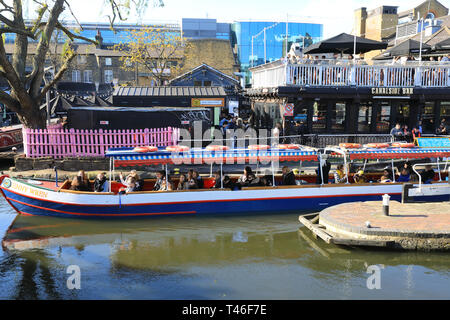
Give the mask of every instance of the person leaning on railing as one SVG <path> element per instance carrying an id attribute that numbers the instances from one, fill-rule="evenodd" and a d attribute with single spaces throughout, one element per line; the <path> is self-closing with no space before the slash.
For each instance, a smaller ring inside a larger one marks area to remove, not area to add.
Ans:
<path id="1" fill-rule="evenodd" d="M 392 127 L 390 134 L 394 137 L 394 141 L 404 140 L 404 134 L 399 123 L 397 123 L 393 129 Z"/>

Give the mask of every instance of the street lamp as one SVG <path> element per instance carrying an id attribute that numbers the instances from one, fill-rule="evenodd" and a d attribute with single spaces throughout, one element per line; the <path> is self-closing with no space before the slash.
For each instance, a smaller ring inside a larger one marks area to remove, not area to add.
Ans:
<path id="1" fill-rule="evenodd" d="M 264 35 L 264 62 L 265 64 L 267 60 L 266 53 L 266 30 L 268 30 L 274 27 L 280 23 L 281 22 L 278 22 L 268 27 L 264 27 L 263 30 L 256 34 L 257 35 L 252 36 L 252 61 L 251 65 L 253 68 L 254 54 L 254 39 L 256 38 L 263 33 Z"/>

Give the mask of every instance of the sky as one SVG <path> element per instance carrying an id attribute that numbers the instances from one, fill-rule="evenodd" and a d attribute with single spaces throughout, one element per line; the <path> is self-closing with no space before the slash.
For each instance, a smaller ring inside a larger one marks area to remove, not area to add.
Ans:
<path id="1" fill-rule="evenodd" d="M 365 7 L 370 10 L 383 5 L 398 6 L 398 12 L 413 8 L 425 0 L 299 0 L 164 0 L 165 6 L 160 8 L 150 5 L 145 14 L 142 21 L 166 21 L 179 22 L 181 18 L 213 18 L 220 22 L 231 22 L 241 20 L 285 21 L 322 23 L 323 25 L 324 39 L 344 32 L 351 33 L 353 28 L 353 14 L 355 9 Z M 107 17 L 108 11 L 103 0 L 74 0 L 70 2 L 73 10 L 79 21 L 86 22 L 108 21 Z M 450 8 L 450 0 L 439 0 L 444 5 Z M 135 22 L 137 18 L 133 15 L 129 17 L 129 22 Z"/>

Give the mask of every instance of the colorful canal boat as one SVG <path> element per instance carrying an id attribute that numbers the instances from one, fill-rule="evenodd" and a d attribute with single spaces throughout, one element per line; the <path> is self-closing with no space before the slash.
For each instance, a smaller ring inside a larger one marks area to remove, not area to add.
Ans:
<path id="1" fill-rule="evenodd" d="M 63 185 L 59 186 L 54 182 L 24 180 L 2 176 L 0 180 L 2 193 L 7 201 L 19 214 L 79 218 L 121 218 L 155 216 L 252 213 L 283 212 L 304 212 L 319 211 L 324 208 L 341 203 L 358 201 L 379 200 L 383 194 L 389 194 L 392 200 L 401 200 L 403 183 L 325 184 L 321 185 L 313 184 L 287 186 L 279 185 L 272 187 L 250 186 L 240 190 L 222 189 L 208 189 L 173 191 L 151 191 L 154 180 L 145 180 L 144 191 L 121 194 L 118 190 L 122 185 L 118 182 L 110 181 L 110 192 L 98 193 L 73 191 L 69 190 L 70 181 L 66 181 Z M 322 156 L 320 152 L 310 148 L 300 147 L 297 149 L 257 148 L 261 150 L 238 149 L 219 151 L 211 151 L 204 149 L 193 149 L 177 153 L 160 150 L 153 152 L 138 152 L 129 148 L 115 149 L 108 151 L 106 156 L 111 158 L 112 167 L 127 167 L 139 165 L 162 165 L 175 164 L 179 166 L 193 164 L 216 164 L 221 166 L 227 163 L 265 163 L 287 162 L 318 161 Z M 333 148 L 326 151 L 352 159 L 364 155 L 364 159 L 385 158 L 387 152 L 390 159 L 414 159 L 450 157 L 450 149 L 399 148 L 377 149 L 349 149 Z M 436 201 L 448 200 L 448 195 L 428 198 Z M 211 186 L 211 179 L 205 179 L 205 186 Z M 438 185 L 444 183 L 434 182 Z"/>

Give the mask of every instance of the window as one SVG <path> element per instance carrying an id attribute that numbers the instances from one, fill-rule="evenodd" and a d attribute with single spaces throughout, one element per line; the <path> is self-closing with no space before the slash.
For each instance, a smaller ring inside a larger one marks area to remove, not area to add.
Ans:
<path id="1" fill-rule="evenodd" d="M 425 102 L 425 105 L 422 114 L 421 118 L 422 122 L 422 127 L 423 133 L 434 133 L 435 129 L 435 123 L 434 125 L 435 117 L 435 102 Z"/>
<path id="2" fill-rule="evenodd" d="M 410 109 L 410 108 L 409 104 L 401 103 L 399 103 L 398 108 L 398 110 L 396 122 L 400 123 L 402 125 L 409 125 Z"/>
<path id="3" fill-rule="evenodd" d="M 199 81 L 195 80 L 194 82 L 194 86 L 197 87 L 201 87 L 202 85 L 202 81 Z"/>
<path id="4" fill-rule="evenodd" d="M 390 126 L 391 110 L 391 106 L 389 102 L 381 102 L 380 105 L 380 111 L 377 116 L 376 131 L 381 133 L 385 133 L 390 131 Z"/>
<path id="5" fill-rule="evenodd" d="M 105 58 L 105 65 L 107 66 L 111 66 L 112 64 L 112 58 Z"/>
<path id="6" fill-rule="evenodd" d="M 211 81 L 204 81 L 203 84 L 203 86 L 208 87 L 212 86 L 211 85 Z"/>
<path id="7" fill-rule="evenodd" d="M 91 83 L 93 82 L 92 71 L 93 70 L 85 70 L 84 73 L 84 82 L 87 83 Z"/>
<path id="8" fill-rule="evenodd" d="M 87 56 L 85 55 L 77 55 L 77 60 L 78 64 L 86 64 L 87 60 Z"/>
<path id="9" fill-rule="evenodd" d="M 105 70 L 104 75 L 104 82 L 107 83 L 112 83 L 113 81 L 113 71 L 111 70 Z"/>
<path id="10" fill-rule="evenodd" d="M 446 120 L 447 125 L 450 121 L 450 101 L 441 101 L 440 106 L 440 119 L 446 119 Z"/>
<path id="11" fill-rule="evenodd" d="M 81 82 L 81 74 L 80 70 L 72 70 L 72 82 Z"/>
<path id="12" fill-rule="evenodd" d="M 326 125 L 327 107 L 327 103 L 324 101 L 315 101 L 313 107 L 312 128 L 313 132 L 325 132 L 326 130 Z"/>
<path id="13" fill-rule="evenodd" d="M 359 107 L 358 118 L 358 132 L 369 132 L 370 130 L 371 121 L 372 115 L 372 104 L 371 102 L 367 102 L 365 103 L 361 103 Z"/>
<path id="14" fill-rule="evenodd" d="M 332 130 L 335 131 L 340 132 L 344 132 L 345 130 L 345 122 L 346 110 L 346 106 L 345 102 L 336 102 L 332 107 L 331 113 L 332 123 Z"/>

